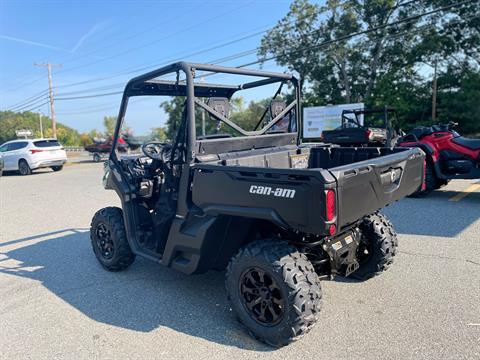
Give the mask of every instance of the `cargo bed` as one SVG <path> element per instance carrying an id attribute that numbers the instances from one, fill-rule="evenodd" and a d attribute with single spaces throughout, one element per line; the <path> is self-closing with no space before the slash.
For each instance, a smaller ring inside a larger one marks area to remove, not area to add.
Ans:
<path id="1" fill-rule="evenodd" d="M 342 229 L 379 209 L 416 191 L 422 185 L 424 153 L 419 149 L 385 148 L 354 148 L 295 146 L 286 146 L 275 150 L 262 149 L 221 154 L 213 161 L 202 162 L 194 166 L 192 201 L 208 214 L 216 215 L 221 213 L 267 219 L 281 226 L 309 233 L 325 235 L 331 223 L 325 219 L 325 190 L 334 189 L 336 196 L 337 214 L 335 224 L 338 229 Z M 269 190 L 274 192 L 278 189 L 279 195 L 294 189 L 294 196 L 269 196 Z"/>

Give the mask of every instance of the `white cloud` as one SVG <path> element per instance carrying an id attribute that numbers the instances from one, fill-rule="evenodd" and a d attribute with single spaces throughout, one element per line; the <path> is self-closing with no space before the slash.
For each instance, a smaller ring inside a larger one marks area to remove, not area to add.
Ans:
<path id="1" fill-rule="evenodd" d="M 83 44 L 87 39 L 91 37 L 104 28 L 105 28 L 109 21 L 104 21 L 99 23 L 98 23 L 91 27 L 89 31 L 87 32 L 82 36 L 80 38 L 74 46 L 70 51 L 70 53 L 75 53 Z"/>
<path id="2" fill-rule="evenodd" d="M 19 38 L 9 36 L 5 35 L 0 35 L 0 38 L 3 39 L 21 43 L 37 46 L 54 50 L 60 51 L 64 51 L 65 50 L 59 47 L 46 44 Z"/>

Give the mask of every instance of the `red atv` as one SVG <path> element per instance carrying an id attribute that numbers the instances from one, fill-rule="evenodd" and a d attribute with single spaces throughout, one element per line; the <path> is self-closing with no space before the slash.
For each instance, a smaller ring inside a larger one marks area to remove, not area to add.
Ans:
<path id="1" fill-rule="evenodd" d="M 473 179 L 480 178 L 480 139 L 470 139 L 463 137 L 454 130 L 458 123 L 450 122 L 447 124 L 440 124 L 429 127 L 417 127 L 399 140 L 398 145 L 405 147 L 420 147 L 426 154 L 425 181 L 423 187 L 413 195 L 423 196 L 438 188 L 448 183 L 449 179 Z"/>

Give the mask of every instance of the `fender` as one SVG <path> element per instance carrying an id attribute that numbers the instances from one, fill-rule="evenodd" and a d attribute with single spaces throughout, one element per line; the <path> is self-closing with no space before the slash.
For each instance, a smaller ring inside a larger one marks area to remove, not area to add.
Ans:
<path id="1" fill-rule="evenodd" d="M 426 160 L 429 160 L 433 166 L 436 176 L 441 179 L 446 179 L 446 176 L 442 173 L 438 159 L 438 155 L 436 153 L 434 149 L 431 145 L 427 143 L 411 142 L 408 142 L 399 144 L 402 147 L 417 147 L 421 149 L 425 152 L 426 156 Z"/>

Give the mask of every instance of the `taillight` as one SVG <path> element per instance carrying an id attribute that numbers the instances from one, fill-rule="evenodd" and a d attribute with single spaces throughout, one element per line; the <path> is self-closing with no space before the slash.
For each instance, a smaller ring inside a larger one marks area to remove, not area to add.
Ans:
<path id="1" fill-rule="evenodd" d="M 372 131 L 368 129 L 365 131 L 365 136 L 366 140 L 370 140 L 372 136 Z"/>
<path id="2" fill-rule="evenodd" d="M 335 224 L 331 224 L 329 227 L 329 233 L 332 237 L 336 232 L 336 226 Z"/>
<path id="3" fill-rule="evenodd" d="M 42 152 L 45 150 L 37 149 L 32 149 L 28 151 L 32 152 L 31 153 L 31 154 L 40 153 L 38 152 Z"/>
<path id="4" fill-rule="evenodd" d="M 424 160 L 424 175 L 422 184 L 421 189 L 423 191 L 425 191 L 427 188 L 426 180 L 427 172 L 427 162 L 428 161 Z"/>
<path id="5" fill-rule="evenodd" d="M 331 189 L 330 189 L 325 192 L 326 196 L 326 221 L 330 221 L 334 220 L 336 211 L 336 206 L 335 191 Z"/>

